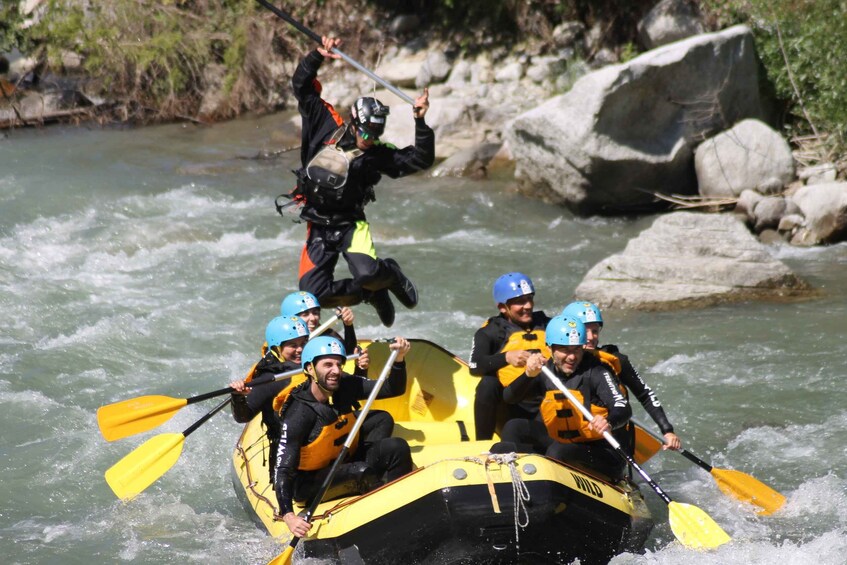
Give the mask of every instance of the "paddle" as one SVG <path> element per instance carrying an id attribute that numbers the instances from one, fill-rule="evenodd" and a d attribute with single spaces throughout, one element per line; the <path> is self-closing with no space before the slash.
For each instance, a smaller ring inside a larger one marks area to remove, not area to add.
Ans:
<path id="1" fill-rule="evenodd" d="M 717 469 L 683 448 L 680 453 L 685 457 L 711 474 L 716 481 L 719 488 L 722 492 L 743 502 L 751 503 L 763 509 L 757 514 L 764 515 L 769 515 L 781 508 L 786 500 L 784 496 L 770 487 L 748 474 L 735 470 Z M 642 428 L 648 434 L 664 444 L 664 438 L 632 419 L 631 421 Z"/>
<path id="2" fill-rule="evenodd" d="M 150 439 L 123 458 L 105 473 L 106 481 L 117 496 L 123 500 L 128 500 L 139 494 L 171 468 L 179 458 L 185 438 L 231 402 L 231 398 L 228 398 L 202 417 L 180 434 L 174 433 L 160 434 Z M 302 373 L 302 368 L 275 375 L 274 379 L 258 383 L 253 386 L 261 386 L 284 378 Z M 323 333 L 340 318 L 339 314 L 317 328 L 310 335 L 310 339 Z M 348 360 L 358 359 L 359 354 L 347 356 Z"/>
<path id="3" fill-rule="evenodd" d="M 667 504 L 671 529 L 678 540 L 687 547 L 695 549 L 708 549 L 715 548 L 729 541 L 730 537 L 705 512 L 695 506 L 689 504 L 674 502 L 659 486 L 622 448 L 617 440 L 608 432 L 604 432 L 603 436 L 606 440 L 641 476 L 660 498 Z M 546 366 L 542 366 L 542 370 L 555 386 L 564 393 L 572 405 L 578 409 L 589 422 L 593 421 L 594 416 L 564 385 L 560 379 Z"/>
<path id="4" fill-rule="evenodd" d="M 234 392 L 231 387 L 227 387 L 188 398 L 176 398 L 160 395 L 150 395 L 133 398 L 100 407 L 97 412 L 97 419 L 99 428 L 104 438 L 110 442 L 153 429 L 168 421 L 183 407 L 215 397 Z M 310 335 L 310 339 L 322 333 L 340 319 L 340 313 L 336 313 L 333 317 L 317 328 Z M 302 372 L 298 370 L 276 375 L 276 380 Z"/>
<path id="5" fill-rule="evenodd" d="M 414 106 L 415 102 L 413 99 L 397 88 L 372 72 L 337 48 L 331 50 L 337 54 L 349 64 L 361 72 L 399 97 L 404 101 Z M 323 44 L 321 36 L 311 30 L 295 19 L 289 14 L 276 7 L 266 0 L 257 0 L 260 4 L 319 44 Z"/>
<path id="6" fill-rule="evenodd" d="M 352 429 L 347 438 L 339 455 L 335 460 L 312 502 L 303 517 L 307 522 L 311 522 L 314 512 L 329 488 L 334 477 L 340 465 L 344 460 L 349 449 L 363 423 L 372 404 L 376 398 L 399 352 L 398 350 L 392 350 L 364 406 L 361 410 Z M 271 561 L 268 565 L 287 565 L 291 563 L 293 553 L 300 539 L 294 536 L 284 551 Z"/>
<path id="7" fill-rule="evenodd" d="M 127 455 L 106 471 L 105 476 L 106 481 L 117 497 L 126 501 L 138 495 L 171 468 L 179 458 L 185 438 L 230 403 L 231 399 L 227 399 L 219 404 L 214 408 L 181 433 L 168 433 L 160 434 L 150 439 Z"/>

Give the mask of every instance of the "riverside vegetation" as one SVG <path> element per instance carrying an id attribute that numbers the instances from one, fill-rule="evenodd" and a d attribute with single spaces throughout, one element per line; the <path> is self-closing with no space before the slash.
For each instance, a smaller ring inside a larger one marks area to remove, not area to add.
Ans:
<path id="1" fill-rule="evenodd" d="M 44 0 L 40 2 L 3 2 L 0 6 L 0 53 L 17 49 L 29 57 L 37 74 L 74 74 L 84 78 L 86 92 L 110 100 L 96 113 L 101 117 L 139 123 L 187 118 L 228 119 L 246 111 L 267 112 L 283 107 L 287 101 L 279 92 L 285 85 L 281 64 L 297 58 L 308 42 L 251 0 L 162 0 L 106 0 L 92 4 L 77 0 Z M 555 25 L 576 20 L 599 36 L 583 55 L 590 60 L 602 46 L 612 49 L 620 60 L 630 58 L 639 52 L 637 24 L 656 2 L 640 0 L 564 0 L 496 0 L 484 3 L 467 0 L 346 0 L 325 0 L 306 3 L 283 1 L 278 4 L 310 27 L 345 36 L 346 50 L 374 63 L 385 43 L 401 43 L 421 34 L 453 42 L 457 49 L 471 52 L 489 49 L 502 55 L 509 49 L 549 50 Z M 785 126 L 796 143 L 812 136 L 831 162 L 844 153 L 847 100 L 842 94 L 847 88 L 847 25 L 840 0 L 705 0 L 695 3 L 710 30 L 744 22 L 754 30 L 758 50 L 776 94 Z M 203 96 L 214 86 L 227 101 L 211 115 L 202 115 Z M 416 17 L 414 29 L 405 31 L 393 24 L 400 15 Z M 21 12 L 25 5 L 33 9 L 28 15 Z"/>

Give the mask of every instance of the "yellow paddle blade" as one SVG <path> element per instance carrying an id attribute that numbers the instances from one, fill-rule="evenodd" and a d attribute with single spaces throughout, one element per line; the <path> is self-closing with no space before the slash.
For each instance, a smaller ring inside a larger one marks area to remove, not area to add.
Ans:
<path id="1" fill-rule="evenodd" d="M 720 490 L 726 494 L 744 502 L 751 503 L 762 508 L 759 515 L 769 515 L 776 511 L 784 505 L 786 498 L 780 493 L 753 477 L 740 471 L 712 468 L 711 473 L 715 479 Z"/>
<path id="2" fill-rule="evenodd" d="M 181 399 L 157 395 L 149 395 L 118 402 L 100 407 L 97 412 L 98 425 L 103 436 L 107 441 L 112 441 L 147 431 L 156 427 L 167 421 L 181 408 L 187 405 L 187 399 Z"/>
<path id="3" fill-rule="evenodd" d="M 143 491 L 172 467 L 180 456 L 185 437 L 182 433 L 168 433 L 158 435 L 150 439 L 130 453 L 105 472 L 105 479 L 117 497 L 125 501 L 131 499 Z"/>
<path id="4" fill-rule="evenodd" d="M 694 549 L 713 549 L 731 540 L 728 534 L 704 511 L 693 505 L 671 501 L 668 505 L 670 526 L 674 534 L 681 543 L 687 547 Z"/>
<path id="5" fill-rule="evenodd" d="M 635 425 L 635 449 L 633 459 L 640 465 L 642 465 L 656 454 L 663 447 L 663 442 L 657 439 L 639 426 Z"/>
<path id="6" fill-rule="evenodd" d="M 284 551 L 268 563 L 268 565 L 288 565 L 291 563 L 294 550 L 289 544 Z"/>

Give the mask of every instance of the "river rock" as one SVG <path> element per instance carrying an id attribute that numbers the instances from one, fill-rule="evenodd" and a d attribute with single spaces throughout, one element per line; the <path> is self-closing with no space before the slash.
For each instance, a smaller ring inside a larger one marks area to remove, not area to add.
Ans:
<path id="1" fill-rule="evenodd" d="M 825 163 L 819 165 L 801 168 L 797 172 L 797 177 L 808 185 L 815 184 L 821 184 L 834 182 L 837 177 L 837 170 L 834 164 L 830 163 Z"/>
<path id="2" fill-rule="evenodd" d="M 792 238 L 791 243 L 798 245 L 815 245 L 821 243 L 833 243 L 847 239 L 847 183 L 843 182 L 809 185 L 802 187 L 795 192 L 792 197 L 793 202 L 799 207 L 805 219 L 804 226 L 798 230 Z"/>
<path id="3" fill-rule="evenodd" d="M 416 77 L 416 86 L 420 89 L 427 87 L 434 83 L 439 83 L 444 81 L 450 73 L 452 68 L 449 60 L 446 54 L 441 50 L 435 50 L 429 52 Z"/>
<path id="4" fill-rule="evenodd" d="M 424 50 L 410 53 L 405 50 L 401 50 L 397 56 L 381 63 L 379 67 L 372 70 L 379 76 L 389 83 L 397 87 L 406 87 L 415 88 L 418 75 L 420 70 L 426 59 L 428 53 Z"/>
<path id="5" fill-rule="evenodd" d="M 742 191 L 736 203 L 735 212 L 745 217 L 747 222 L 751 224 L 755 223 L 755 213 L 754 215 L 755 206 L 765 197 L 754 190 L 748 190 L 750 189 Z"/>
<path id="6" fill-rule="evenodd" d="M 560 48 L 572 48 L 579 44 L 585 33 L 585 27 L 581 22 L 575 21 L 565 21 L 555 27 L 552 33 L 552 39 L 555 45 Z"/>
<path id="7" fill-rule="evenodd" d="M 802 227 L 805 218 L 799 214 L 787 214 L 780 218 L 777 230 L 782 233 L 788 232 L 792 232 L 796 229 Z"/>
<path id="8" fill-rule="evenodd" d="M 223 64 L 211 63 L 204 68 L 204 92 L 198 112 L 198 117 L 202 120 L 213 120 L 223 114 L 227 99 L 224 86 L 224 81 L 226 74 L 226 68 Z"/>
<path id="9" fill-rule="evenodd" d="M 574 292 L 578 300 L 590 300 L 603 307 L 651 310 L 668 310 L 686 307 L 701 307 L 724 302 L 794 296 L 810 296 L 813 292 L 808 284 L 793 273 L 786 265 L 772 257 L 763 246 L 734 215 L 702 214 L 687 212 L 676 212 L 658 217 L 651 226 L 629 242 L 623 252 L 610 256 L 591 268 Z"/>
<path id="10" fill-rule="evenodd" d="M 651 9 L 648 13 L 638 24 L 639 39 L 646 49 L 652 49 L 673 42 L 706 32 L 697 5 L 689 0 L 662 0 Z"/>
<path id="11" fill-rule="evenodd" d="M 460 177 L 469 176 L 475 178 L 486 178 L 488 164 L 501 148 L 502 144 L 492 143 L 484 143 L 479 145 L 456 152 L 435 168 L 431 175 L 435 177 L 451 176 Z"/>
<path id="12" fill-rule="evenodd" d="M 390 24 L 389 27 L 390 32 L 394 35 L 399 35 L 408 34 L 418 30 L 420 23 L 420 18 L 414 14 L 402 14 L 395 17 Z"/>
<path id="13" fill-rule="evenodd" d="M 769 126 L 758 120 L 748 119 L 740 122 L 730 129 L 704 141 L 695 151 L 695 166 L 700 194 L 707 197 L 738 196 L 743 190 L 752 189 L 762 194 L 773 194 L 781 191 L 794 177 L 794 165 L 791 150 L 786 140 Z"/>
<path id="14" fill-rule="evenodd" d="M 545 197 L 582 214 L 603 213 L 626 213 L 660 206 L 651 193 L 696 194 L 696 179 L 693 163 L 693 149 L 701 140 L 727 128 L 731 124 L 746 117 L 762 117 L 764 113 L 758 82 L 758 70 L 752 34 L 746 26 L 736 26 L 717 33 L 701 35 L 648 52 L 626 63 L 603 68 L 580 78 L 570 91 L 518 116 L 504 131 L 515 154 L 517 186 L 526 194 Z"/>
<path id="15" fill-rule="evenodd" d="M 754 218 L 754 231 L 759 233 L 766 229 L 773 229 L 777 227 L 781 218 L 786 212 L 786 199 L 780 196 L 768 196 L 761 199 L 756 205 L 753 211 Z"/>

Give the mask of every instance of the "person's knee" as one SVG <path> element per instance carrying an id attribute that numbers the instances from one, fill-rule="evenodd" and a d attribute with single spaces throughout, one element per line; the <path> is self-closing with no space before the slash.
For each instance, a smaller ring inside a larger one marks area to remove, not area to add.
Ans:
<path id="1" fill-rule="evenodd" d="M 364 288 L 374 290 L 368 288 L 370 284 L 380 279 L 381 271 L 380 261 L 364 254 L 358 253 L 348 253 L 347 260 L 350 271 L 354 281 Z"/>

